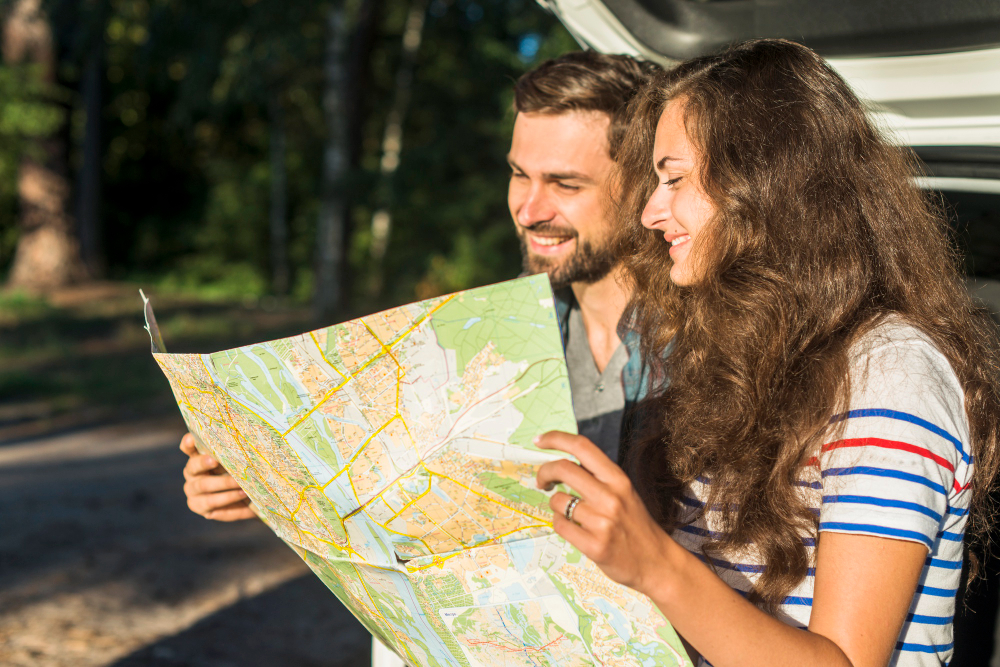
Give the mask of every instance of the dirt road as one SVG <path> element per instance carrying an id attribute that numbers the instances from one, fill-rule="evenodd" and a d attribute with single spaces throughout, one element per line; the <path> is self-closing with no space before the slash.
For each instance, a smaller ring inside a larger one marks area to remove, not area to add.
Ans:
<path id="1" fill-rule="evenodd" d="M 182 455 L 176 447 L 183 430 L 180 416 L 87 429 L 37 440 L 0 443 L 0 664 L 16 667 L 166 666 L 219 667 L 295 666 L 360 667 L 369 660 L 369 635 L 284 544 L 257 521 L 223 524 L 206 521 L 187 511 L 181 489 Z"/>

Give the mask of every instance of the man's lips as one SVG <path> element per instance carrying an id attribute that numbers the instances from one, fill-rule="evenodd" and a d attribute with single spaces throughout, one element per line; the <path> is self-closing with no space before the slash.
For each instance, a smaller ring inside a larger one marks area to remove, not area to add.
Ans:
<path id="1" fill-rule="evenodd" d="M 568 250 L 572 243 L 575 237 L 571 235 L 536 234 L 529 231 L 524 234 L 526 238 L 531 252 L 540 255 L 551 256 L 560 254 Z"/>

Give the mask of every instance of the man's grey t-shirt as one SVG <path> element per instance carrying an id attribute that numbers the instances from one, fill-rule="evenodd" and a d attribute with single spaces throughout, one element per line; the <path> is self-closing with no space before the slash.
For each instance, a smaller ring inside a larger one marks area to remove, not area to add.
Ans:
<path id="1" fill-rule="evenodd" d="M 607 454 L 612 461 L 617 461 L 625 401 L 624 389 L 622 383 L 622 372 L 629 357 L 625 344 L 620 344 L 602 372 L 598 372 L 588 340 L 580 309 L 575 303 L 568 314 L 568 327 L 565 351 L 570 384 L 573 396 L 574 410 L 580 434 L 588 438 Z"/>

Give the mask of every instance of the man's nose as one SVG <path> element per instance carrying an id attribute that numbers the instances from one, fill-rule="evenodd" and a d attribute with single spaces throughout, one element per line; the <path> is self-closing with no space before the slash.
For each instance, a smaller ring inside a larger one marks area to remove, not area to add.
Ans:
<path id="1" fill-rule="evenodd" d="M 543 187 L 539 185 L 532 185 L 529 189 L 526 197 L 517 212 L 517 222 L 524 227 L 530 227 L 541 222 L 546 222 L 555 217 L 555 210 Z"/>

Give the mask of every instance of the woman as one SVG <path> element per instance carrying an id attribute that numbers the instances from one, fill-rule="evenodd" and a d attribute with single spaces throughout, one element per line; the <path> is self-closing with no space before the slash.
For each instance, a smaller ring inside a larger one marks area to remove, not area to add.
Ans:
<path id="1" fill-rule="evenodd" d="M 633 102 L 634 116 L 620 159 L 621 222 L 624 251 L 634 290 L 632 310 L 648 356 L 671 345 L 660 371 L 670 384 L 650 408 L 652 433 L 633 449 L 628 476 L 585 439 L 556 431 L 539 437 L 538 446 L 565 451 L 580 460 L 548 463 L 537 474 L 541 488 L 563 481 L 579 499 L 557 492 L 551 500 L 555 530 L 596 562 L 612 578 L 649 596 L 695 650 L 715 667 L 763 665 L 946 665 L 966 531 L 978 534 L 986 525 L 986 492 L 996 469 L 1000 411 L 997 389 L 997 351 L 992 325 L 972 304 L 961 281 L 943 220 L 912 183 L 913 158 L 881 137 L 844 81 L 809 49 L 786 41 L 761 40 L 686 63 L 656 80 Z"/>

